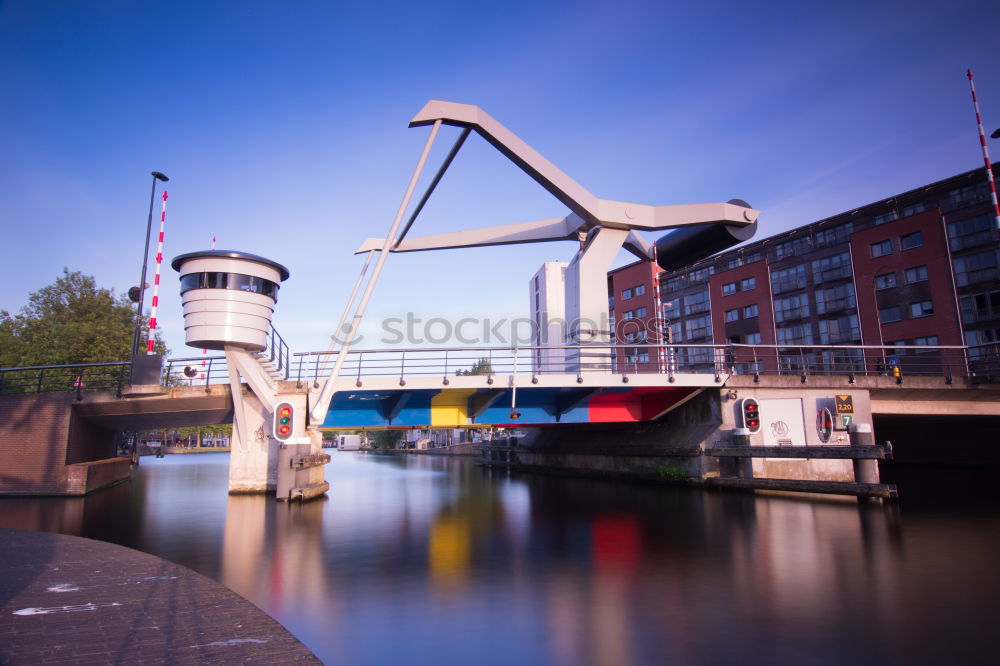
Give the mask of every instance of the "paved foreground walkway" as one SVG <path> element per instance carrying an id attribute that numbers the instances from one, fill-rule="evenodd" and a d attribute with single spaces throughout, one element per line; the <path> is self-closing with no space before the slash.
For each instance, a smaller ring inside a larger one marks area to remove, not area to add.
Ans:
<path id="1" fill-rule="evenodd" d="M 282 626 L 244 598 L 200 574 L 157 557 L 112 544 L 63 535 L 0 528 L 0 665 L 36 664 L 319 664 L 314 655 Z"/>

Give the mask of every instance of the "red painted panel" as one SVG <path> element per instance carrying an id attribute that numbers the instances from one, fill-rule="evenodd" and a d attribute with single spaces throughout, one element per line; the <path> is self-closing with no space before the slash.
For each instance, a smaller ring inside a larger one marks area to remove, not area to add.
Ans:
<path id="1" fill-rule="evenodd" d="M 641 406 L 642 420 L 645 421 L 651 420 L 656 418 L 673 406 L 693 393 L 698 389 L 682 388 L 675 388 L 673 389 L 659 390 L 646 394 L 641 397 Z"/>
<path id="2" fill-rule="evenodd" d="M 589 421 L 593 423 L 610 422 L 637 422 L 642 420 L 641 402 L 634 392 L 593 396 L 588 403 L 588 413 Z"/>
<path id="3" fill-rule="evenodd" d="M 673 388 L 639 387 L 626 392 L 605 394 L 592 397 L 588 403 L 589 422 L 636 422 L 649 420 L 657 417 L 670 407 L 688 396 L 695 389 L 687 388 Z"/>

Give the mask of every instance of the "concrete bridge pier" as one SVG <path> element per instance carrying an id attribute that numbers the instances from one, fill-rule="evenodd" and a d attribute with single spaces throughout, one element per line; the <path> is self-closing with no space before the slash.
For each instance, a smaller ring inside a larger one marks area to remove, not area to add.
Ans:
<path id="1" fill-rule="evenodd" d="M 229 494 L 253 494 L 274 493 L 277 487 L 278 443 L 272 436 L 272 415 L 269 407 L 264 405 L 261 400 L 250 392 L 241 396 L 242 400 L 238 401 L 234 398 L 234 403 L 241 402 L 243 419 L 234 418 L 234 423 L 230 463 Z"/>

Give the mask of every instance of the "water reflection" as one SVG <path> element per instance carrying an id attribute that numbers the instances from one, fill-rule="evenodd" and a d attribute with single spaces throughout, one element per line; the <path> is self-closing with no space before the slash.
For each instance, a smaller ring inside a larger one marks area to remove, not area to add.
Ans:
<path id="1" fill-rule="evenodd" d="M 479 663 L 612 664 L 754 662 L 800 663 L 977 661 L 990 657 L 992 626 L 1000 617 L 994 597 L 1000 583 L 993 555 L 1000 544 L 1000 520 L 994 504 L 972 512 L 918 503 L 915 511 L 899 510 L 532 475 L 516 476 L 487 471 L 459 460 L 336 454 L 327 474 L 332 486 L 328 499 L 303 505 L 278 503 L 269 498 L 226 496 L 227 456 L 212 454 L 145 461 L 133 481 L 83 499 L 8 499 L 0 501 L 0 525 L 54 531 L 103 539 L 155 553 L 218 579 L 277 618 L 328 663 Z"/>

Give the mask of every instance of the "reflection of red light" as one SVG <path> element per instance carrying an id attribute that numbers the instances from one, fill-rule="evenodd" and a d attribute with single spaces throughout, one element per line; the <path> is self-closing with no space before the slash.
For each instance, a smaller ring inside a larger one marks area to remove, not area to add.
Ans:
<path id="1" fill-rule="evenodd" d="M 594 559 L 599 566 L 632 571 L 636 569 L 641 555 L 641 538 L 637 521 L 634 517 L 599 517 L 594 520 L 592 530 Z"/>

